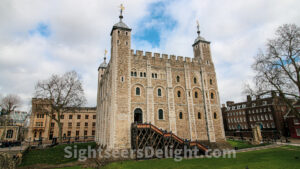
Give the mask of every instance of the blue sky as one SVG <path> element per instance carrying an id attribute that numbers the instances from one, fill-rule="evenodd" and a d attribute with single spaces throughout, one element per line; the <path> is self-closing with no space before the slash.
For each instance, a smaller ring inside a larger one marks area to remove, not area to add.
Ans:
<path id="1" fill-rule="evenodd" d="M 133 43 L 139 44 L 138 43 L 143 40 L 148 42 L 151 46 L 151 47 L 155 48 L 160 46 L 161 34 L 163 29 L 166 29 L 170 31 L 174 30 L 176 28 L 177 24 L 176 20 L 166 13 L 166 6 L 168 5 L 169 1 L 161 1 L 150 4 L 147 8 L 148 14 L 145 16 L 139 21 L 138 26 L 141 29 L 136 33 L 132 35 Z"/>
<path id="2" fill-rule="evenodd" d="M 197 35 L 196 31 L 196 20 L 200 21 L 201 35 L 211 42 L 211 51 L 216 70 L 220 97 L 222 103 L 228 100 L 241 101 L 246 98 L 242 93 L 243 83 L 251 81 L 254 75 L 251 66 L 254 57 L 257 53 L 259 48 L 263 48 L 267 39 L 272 38 L 277 27 L 286 23 L 294 23 L 300 25 L 300 15 L 299 11 L 300 1 L 294 0 L 246 0 L 242 1 L 232 0 L 223 1 L 219 0 L 134 0 L 127 1 L 117 0 L 108 1 L 100 0 L 90 0 L 86 1 L 76 0 L 58 0 L 44 1 L 26 0 L 22 1 L 16 0 L 0 0 L 0 7 L 0 97 L 10 93 L 20 95 L 23 101 L 25 109 L 29 107 L 36 82 L 50 77 L 53 73 L 60 74 L 72 70 L 78 71 L 82 78 L 85 92 L 88 102 L 87 106 L 95 106 L 97 89 L 97 68 L 103 60 L 105 48 L 110 52 L 110 32 L 113 25 L 119 21 L 119 5 L 123 3 L 125 8 L 123 21 L 132 29 L 132 49 L 170 54 L 188 57 L 193 57 L 192 44 Z"/>

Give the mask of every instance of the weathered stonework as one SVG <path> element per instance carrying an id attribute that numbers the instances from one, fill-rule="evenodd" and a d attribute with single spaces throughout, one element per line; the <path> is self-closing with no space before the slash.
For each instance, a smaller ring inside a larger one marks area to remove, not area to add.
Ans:
<path id="1" fill-rule="evenodd" d="M 147 52 L 131 50 L 131 29 L 126 26 L 121 20 L 113 28 L 111 32 L 111 59 L 106 67 L 99 67 L 97 105 L 97 124 L 96 141 L 97 143 L 110 149 L 121 149 L 130 148 L 131 143 L 130 130 L 131 124 L 139 118 L 139 112 L 141 111 L 142 122 L 152 123 L 156 126 L 165 130 L 170 131 L 185 139 L 199 140 L 203 141 L 216 142 L 225 140 L 219 97 L 216 74 L 210 51 L 210 43 L 199 36 L 193 45 L 194 55 L 194 59 L 178 56 L 162 54 Z M 160 118 L 159 111 L 163 112 Z"/>

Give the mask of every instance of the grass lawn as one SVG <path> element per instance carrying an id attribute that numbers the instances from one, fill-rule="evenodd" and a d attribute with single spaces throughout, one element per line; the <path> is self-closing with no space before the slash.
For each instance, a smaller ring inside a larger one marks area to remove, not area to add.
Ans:
<path id="1" fill-rule="evenodd" d="M 26 153 L 25 154 L 23 158 L 21 166 L 31 165 L 36 164 L 60 164 L 75 161 L 78 159 L 74 158 L 66 158 L 63 156 L 67 154 L 64 152 L 64 148 L 67 146 L 72 146 L 72 151 L 75 144 L 76 146 L 77 144 L 77 150 L 79 149 L 83 149 L 83 148 L 87 149 L 89 145 L 93 148 L 96 146 L 96 143 L 92 142 L 94 143 L 79 143 L 71 144 L 67 145 L 67 144 L 62 145 L 58 145 L 54 147 L 40 150 L 31 150 Z"/>
<path id="2" fill-rule="evenodd" d="M 246 152 L 238 153 L 236 154 L 236 158 L 219 158 L 189 159 L 185 159 L 179 162 L 176 162 L 172 159 L 159 159 L 139 161 L 127 161 L 111 163 L 103 168 L 105 169 L 155 169 L 200 169 L 198 168 L 205 169 L 245 169 L 247 165 L 249 169 L 300 169 L 300 147 L 290 146 L 284 146 L 282 147 L 262 150 Z"/>
<path id="3" fill-rule="evenodd" d="M 227 140 L 227 141 L 233 148 L 236 147 L 239 149 L 241 149 L 255 147 L 269 145 L 268 143 L 258 144 L 260 145 L 255 145 L 249 144 L 249 143 L 245 141 L 233 140 Z"/>

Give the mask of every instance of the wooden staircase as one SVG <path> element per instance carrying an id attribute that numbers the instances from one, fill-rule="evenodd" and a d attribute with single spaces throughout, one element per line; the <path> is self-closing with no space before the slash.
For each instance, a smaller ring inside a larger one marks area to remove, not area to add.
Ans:
<path id="1" fill-rule="evenodd" d="M 189 150 L 194 150 L 195 148 L 199 150 L 197 155 L 205 154 L 206 151 L 207 153 L 208 148 L 209 147 L 205 146 L 198 141 L 193 141 L 185 140 L 179 137 L 171 132 L 168 132 L 158 128 L 152 124 L 142 123 L 141 124 L 133 123 L 131 127 L 131 145 L 132 149 L 137 150 L 145 150 L 146 147 L 152 147 L 154 151 L 156 151 L 160 149 L 164 151 L 166 150 L 169 152 L 173 152 L 176 150 L 180 149 L 183 154 L 184 150 L 184 149 Z M 163 157 L 166 157 L 165 153 Z"/>

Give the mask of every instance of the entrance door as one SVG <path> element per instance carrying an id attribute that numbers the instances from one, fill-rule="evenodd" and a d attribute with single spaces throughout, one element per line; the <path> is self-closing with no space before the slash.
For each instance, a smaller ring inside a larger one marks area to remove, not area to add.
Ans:
<path id="1" fill-rule="evenodd" d="M 138 109 L 135 109 L 134 114 L 134 122 L 137 123 L 142 123 L 143 122 L 142 117 L 142 110 L 140 108 L 136 108 Z"/>

